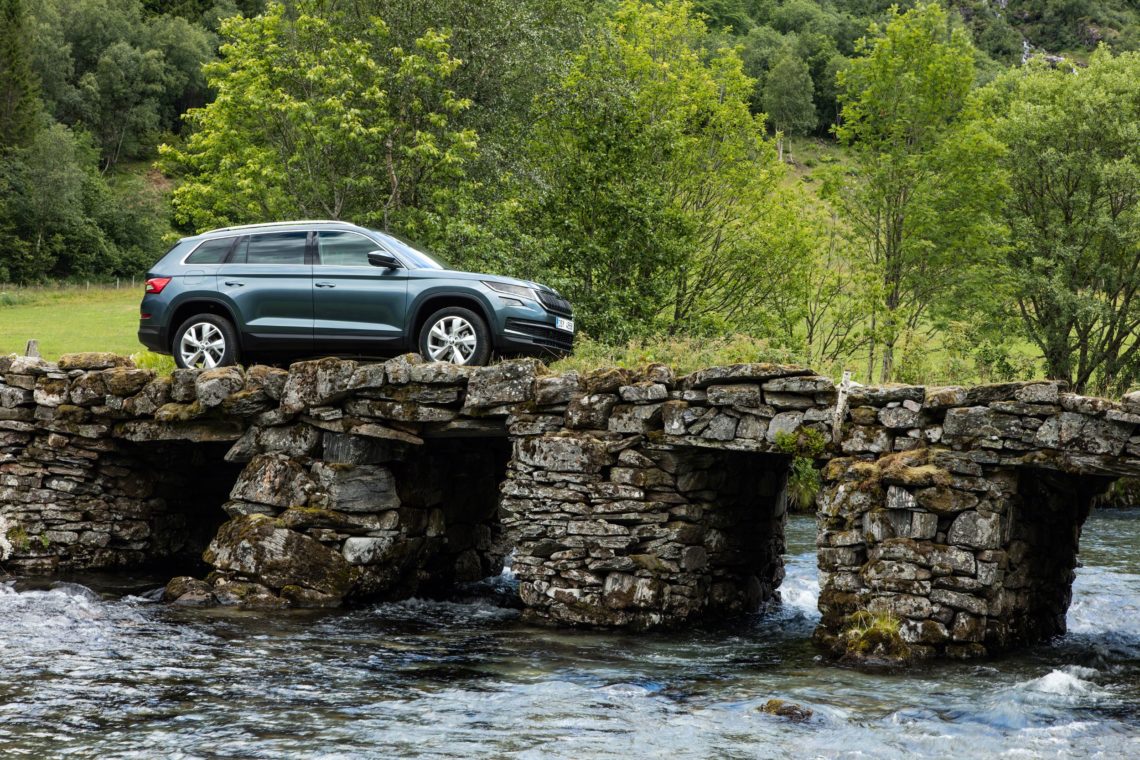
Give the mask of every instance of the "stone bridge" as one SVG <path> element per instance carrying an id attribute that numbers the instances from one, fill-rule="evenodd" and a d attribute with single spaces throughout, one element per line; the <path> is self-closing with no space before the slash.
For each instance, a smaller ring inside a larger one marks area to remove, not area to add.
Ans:
<path id="1" fill-rule="evenodd" d="M 429 594 L 497 573 L 510 553 L 526 619 L 557 624 L 656 628 L 751 612 L 776 595 L 782 578 L 788 472 L 796 456 L 822 467 L 817 507 L 821 620 L 816 639 L 836 647 L 850 616 L 860 610 L 891 613 L 902 621 L 901 635 L 918 655 L 967 657 L 1007 650 L 1063 632 L 1081 529 L 1093 499 L 1121 475 L 1140 475 L 1140 394 L 1119 402 L 1073 395 L 1055 381 L 940 388 L 902 386 L 844 389 L 804 368 L 759 363 L 714 367 L 679 378 L 667 367 L 554 374 L 532 359 L 473 369 L 428 363 L 413 354 L 373 365 L 329 358 L 277 368 L 183 370 L 162 378 L 110 354 L 75 354 L 51 363 L 29 357 L 0 356 L 0 563 L 10 571 L 29 574 L 154 565 L 184 573 L 167 586 L 166 598 L 180 604 L 237 604 L 254 607 L 329 606 L 353 600 Z"/>

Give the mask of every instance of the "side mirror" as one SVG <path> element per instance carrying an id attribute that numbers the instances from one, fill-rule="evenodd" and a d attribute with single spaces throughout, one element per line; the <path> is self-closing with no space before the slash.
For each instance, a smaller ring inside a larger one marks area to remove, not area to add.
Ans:
<path id="1" fill-rule="evenodd" d="M 401 266 L 400 262 L 391 254 L 381 250 L 375 250 L 367 254 L 369 264 L 373 266 L 389 269 L 400 268 Z"/>

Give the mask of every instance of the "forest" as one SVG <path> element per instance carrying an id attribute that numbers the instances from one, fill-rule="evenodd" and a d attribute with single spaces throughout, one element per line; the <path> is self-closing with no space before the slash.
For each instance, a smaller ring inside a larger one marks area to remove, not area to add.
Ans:
<path id="1" fill-rule="evenodd" d="M 944 4 L 859 0 L 405 0 L 0 0 L 0 283 L 23 284 L 139 276 L 180 236 L 225 225 L 293 218 L 341 218 L 413 239 L 454 266 L 548 282 L 574 301 L 583 352 L 659 358 L 667 346 L 804 363 L 828 373 L 850 368 L 861 382 L 995 381 L 1042 375 L 1067 381 L 1080 392 L 1118 393 L 1140 378 L 1140 11 L 1130 0 L 947 0 Z"/>

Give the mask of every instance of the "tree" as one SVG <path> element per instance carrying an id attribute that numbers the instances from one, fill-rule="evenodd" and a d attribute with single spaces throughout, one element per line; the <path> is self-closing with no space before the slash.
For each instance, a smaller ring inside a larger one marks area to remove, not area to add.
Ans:
<path id="1" fill-rule="evenodd" d="M 1140 53 L 1125 53 L 1115 57 L 1104 47 L 1093 55 L 1087 68 L 1075 73 L 1035 63 L 1002 77 L 984 92 L 991 132 L 1006 147 L 1001 163 L 1008 175 L 1008 190 L 1002 210 L 1009 237 L 1007 270 L 1029 338 L 1041 349 L 1050 377 L 1066 380 L 1078 391 L 1089 389 L 1105 392 L 1125 390 L 1140 374 L 1140 215 Z"/>
<path id="2" fill-rule="evenodd" d="M 26 19 L 22 0 L 0 0 L 0 149 L 26 144 L 36 130 L 40 107 L 37 82 L 30 66 L 31 56 Z"/>
<path id="3" fill-rule="evenodd" d="M 162 54 L 156 50 L 142 51 L 124 42 L 116 42 L 109 46 L 99 59 L 95 69 L 85 74 L 79 81 L 79 93 L 82 104 L 83 120 L 98 139 L 105 171 L 114 167 L 122 155 L 137 155 L 144 145 L 153 145 L 159 126 L 160 98 L 163 92 L 164 64 Z"/>
<path id="4" fill-rule="evenodd" d="M 207 77 L 218 96 L 211 104 L 186 114 L 195 131 L 184 149 L 163 146 L 164 165 L 186 175 L 174 198 L 178 218 L 200 229 L 235 223 L 297 217 L 349 219 L 430 239 L 434 229 L 433 213 L 446 207 L 464 180 L 464 167 L 476 150 L 474 131 L 454 128 L 452 120 L 470 104 L 451 90 L 447 82 L 460 63 L 450 55 L 446 34 L 430 31 L 416 40 L 412 50 L 390 45 L 388 28 L 379 18 L 350 34 L 342 13 L 324 10 L 321 2 L 298 2 L 293 15 L 281 4 L 272 2 L 262 16 L 225 20 L 220 60 L 206 67 Z"/>
<path id="5" fill-rule="evenodd" d="M 871 314 L 872 346 L 869 353 L 868 376 L 875 376 L 876 344 L 881 348 L 880 382 L 892 379 L 896 342 L 919 324 L 937 302 L 951 300 L 961 307 L 959 296 L 973 271 L 984 267 L 992 238 L 987 208 L 993 184 L 987 177 L 995 150 L 991 142 L 962 116 L 974 77 L 974 52 L 966 32 L 954 23 L 938 4 L 919 5 L 903 14 L 894 8 L 885 27 L 871 26 L 871 37 L 860 42 L 859 55 L 839 75 L 844 117 L 836 132 L 841 141 L 851 147 L 858 166 L 834 196 L 866 246 L 866 262 L 880 280 L 879 294 Z"/>
<path id="6" fill-rule="evenodd" d="M 814 88 L 807 64 L 790 51 L 785 51 L 776 61 L 769 71 L 765 82 L 763 103 L 766 114 L 778 133 L 777 146 L 780 160 L 783 160 L 782 136 L 786 134 L 804 135 L 811 131 L 816 126 L 816 113 L 813 100 Z"/>
<path id="7" fill-rule="evenodd" d="M 573 57 L 563 81 L 539 102 L 531 151 L 536 171 L 529 203 L 532 228 L 538 231 L 545 273 L 576 301 L 586 330 L 597 337 L 618 338 L 660 327 L 675 331 L 731 321 L 753 306 L 758 293 L 773 282 L 771 250 L 758 227 L 779 174 L 772 145 L 763 139 L 763 118 L 750 115 L 747 102 L 754 82 L 744 75 L 739 57 L 732 49 L 708 50 L 709 34 L 688 3 L 676 0 L 657 5 L 628 0 L 622 3 Z"/>

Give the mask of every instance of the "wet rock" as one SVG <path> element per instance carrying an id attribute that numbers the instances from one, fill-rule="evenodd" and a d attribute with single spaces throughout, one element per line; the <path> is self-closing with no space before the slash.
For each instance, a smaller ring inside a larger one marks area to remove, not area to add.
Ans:
<path id="1" fill-rule="evenodd" d="M 759 712 L 775 715 L 779 717 L 785 718 L 792 722 L 797 723 L 805 722 L 811 719 L 813 715 L 813 711 L 809 708 L 804 707 L 798 704 L 777 699 L 771 699 L 759 708 Z"/>
<path id="2" fill-rule="evenodd" d="M 217 603 L 210 586 L 203 581 L 187 576 L 182 576 L 172 579 L 166 586 L 163 593 L 163 601 L 181 606 L 211 606 Z"/>
<path id="3" fill-rule="evenodd" d="M 281 527 L 279 521 L 262 515 L 252 515 L 231 520 L 221 527 L 202 558 L 219 571 L 233 573 L 272 589 L 294 586 L 341 598 L 350 591 L 353 581 L 352 568 L 340 553 L 303 534 Z"/>
<path id="4" fill-rule="evenodd" d="M 650 608 L 659 606 L 664 589 L 664 584 L 659 580 L 648 578 L 640 578 L 624 573 L 611 572 L 605 579 L 602 600 L 606 607 L 613 609 L 625 609 L 633 607 Z"/>

